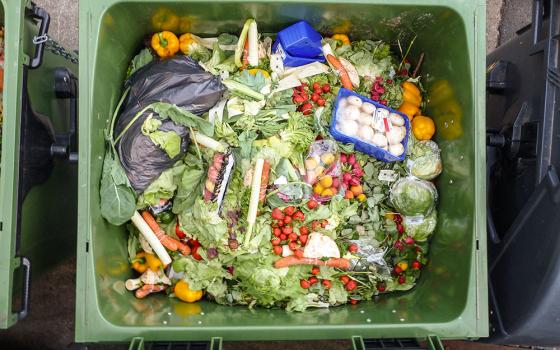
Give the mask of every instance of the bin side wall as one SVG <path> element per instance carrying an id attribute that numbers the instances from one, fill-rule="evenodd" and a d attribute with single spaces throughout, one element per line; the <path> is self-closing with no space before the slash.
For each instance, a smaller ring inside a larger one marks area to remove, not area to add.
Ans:
<path id="1" fill-rule="evenodd" d="M 476 154 L 477 149 L 473 91 L 473 31 L 472 4 L 461 4 L 462 14 L 444 7 L 407 5 L 388 5 L 384 1 L 361 3 L 310 2 L 258 3 L 168 3 L 140 1 L 105 7 L 90 4 L 81 9 L 81 34 L 81 41 L 89 43 L 85 53 L 82 48 L 82 76 L 88 75 L 81 87 L 81 116 L 81 135 L 87 134 L 87 139 L 82 138 L 81 149 L 86 151 L 85 157 L 81 157 L 80 183 L 89 193 L 82 192 L 80 210 L 80 242 L 90 242 L 90 254 L 85 254 L 79 246 L 78 281 L 77 339 L 90 341 L 123 340 L 139 331 L 151 339 L 202 339 L 216 334 L 232 339 L 340 338 L 358 334 L 370 337 L 386 337 L 423 336 L 434 333 L 447 337 L 477 337 L 474 307 L 476 297 L 473 252 L 475 242 Z M 128 63 L 138 50 L 141 39 L 162 26 L 154 26 L 152 15 L 163 8 L 177 15 L 178 21 L 163 24 L 173 30 L 208 35 L 224 32 L 238 33 L 245 18 L 253 17 L 258 21 L 260 32 L 274 32 L 299 19 L 305 19 L 324 33 L 348 32 L 352 38 L 378 38 L 392 42 L 399 38 L 407 44 L 414 34 L 418 35 L 412 53 L 415 58 L 421 49 L 427 54 L 423 71 L 431 74 L 429 87 L 448 86 L 454 97 L 437 106 L 432 103 L 427 110 L 435 119 L 440 129 L 454 106 L 450 101 L 455 99 L 460 115 L 452 124 L 460 123 L 463 131 L 459 136 L 451 136 L 456 129 L 437 134 L 442 145 L 445 171 L 438 181 L 440 192 L 440 222 L 431 249 L 431 261 L 416 288 L 410 292 L 383 298 L 379 302 L 292 314 L 279 310 L 257 310 L 252 312 L 243 307 L 224 307 L 207 302 L 190 308 L 162 296 L 140 301 L 117 286 L 132 274 L 126 266 L 126 230 L 109 225 L 99 216 L 99 182 L 104 151 L 103 131 L 119 98 Z M 256 330 L 285 330 L 276 334 Z M 441 4 L 437 0 L 426 3 Z"/>

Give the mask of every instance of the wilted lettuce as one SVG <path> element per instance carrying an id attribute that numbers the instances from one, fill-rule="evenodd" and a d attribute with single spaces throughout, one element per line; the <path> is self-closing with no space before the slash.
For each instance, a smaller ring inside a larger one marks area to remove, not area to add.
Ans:
<path id="1" fill-rule="evenodd" d="M 437 192 L 434 185 L 430 182 L 412 177 L 399 179 L 392 187 L 390 193 L 390 201 L 398 212 L 406 216 L 417 216 L 421 215 L 426 216 L 430 214 L 434 208 L 437 197 Z"/>
<path id="2" fill-rule="evenodd" d="M 440 155 L 440 150 L 437 144 L 430 140 L 425 141 L 420 141 L 416 143 L 412 149 L 410 160 L 410 173 L 414 176 L 426 180 L 431 180 L 437 177 L 442 171 L 442 163 Z"/>
<path id="3" fill-rule="evenodd" d="M 433 232 L 435 231 L 437 223 L 437 211 L 434 209 L 427 217 L 421 218 L 413 218 L 405 217 L 403 222 L 405 229 L 406 233 L 410 236 L 416 241 L 426 241 Z"/>

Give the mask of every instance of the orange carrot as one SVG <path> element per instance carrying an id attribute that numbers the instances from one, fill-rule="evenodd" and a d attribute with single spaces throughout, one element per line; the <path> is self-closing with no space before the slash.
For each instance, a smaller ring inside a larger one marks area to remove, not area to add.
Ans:
<path id="1" fill-rule="evenodd" d="M 275 263 L 275 268 L 280 268 L 287 267 L 295 265 L 304 265 L 325 266 L 342 269 L 346 270 L 350 268 L 350 260 L 343 258 L 329 258 L 328 260 L 324 260 L 317 258 L 298 258 L 293 255 L 278 259 Z"/>
<path id="2" fill-rule="evenodd" d="M 353 86 L 350 78 L 348 73 L 340 61 L 334 56 L 330 54 L 328 54 L 326 58 L 330 65 L 334 68 L 338 75 L 343 87 L 350 90 L 353 90 Z"/>
<path id="3" fill-rule="evenodd" d="M 190 247 L 187 245 L 165 234 L 165 233 L 161 228 L 149 211 L 143 211 L 141 214 L 143 219 L 145 220 L 148 225 L 154 232 L 154 233 L 163 246 L 172 251 L 178 251 L 185 256 L 190 254 Z"/>
<path id="4" fill-rule="evenodd" d="M 264 201 L 266 197 L 266 190 L 268 185 L 270 169 L 270 164 L 266 159 L 263 164 L 263 167 L 261 179 L 261 184 L 259 198 L 259 203 L 264 203 Z"/>
<path id="5" fill-rule="evenodd" d="M 136 297 L 141 299 L 144 298 L 150 294 L 160 292 L 166 289 L 166 287 L 167 286 L 163 285 L 145 284 L 140 288 L 136 290 L 135 295 Z"/>

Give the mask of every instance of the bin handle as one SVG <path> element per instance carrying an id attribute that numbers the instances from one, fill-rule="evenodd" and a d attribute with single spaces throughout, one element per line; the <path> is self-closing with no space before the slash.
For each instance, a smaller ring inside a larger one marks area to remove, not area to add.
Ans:
<path id="1" fill-rule="evenodd" d="M 29 307 L 30 289 L 30 284 L 31 264 L 30 260 L 26 257 L 21 257 L 21 264 L 25 270 L 23 285 L 22 298 L 22 308 L 17 314 L 18 320 L 24 319 L 28 314 Z"/>
<path id="2" fill-rule="evenodd" d="M 37 20 L 39 24 L 39 31 L 35 37 L 34 35 L 33 42 L 35 45 L 35 50 L 34 55 L 29 64 L 30 69 L 35 69 L 41 65 L 44 51 L 45 44 L 49 39 L 47 33 L 49 28 L 50 22 L 50 16 L 48 12 L 42 8 L 37 6 L 33 2 L 30 15 L 32 18 Z"/>

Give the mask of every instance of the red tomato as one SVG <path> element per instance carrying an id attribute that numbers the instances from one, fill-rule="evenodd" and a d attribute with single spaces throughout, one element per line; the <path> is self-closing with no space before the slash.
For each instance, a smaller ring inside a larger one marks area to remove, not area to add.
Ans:
<path id="1" fill-rule="evenodd" d="M 376 285 L 377 290 L 380 292 L 384 292 L 386 289 L 386 285 L 384 283 L 380 282 Z"/>
<path id="2" fill-rule="evenodd" d="M 311 99 L 313 102 L 317 102 L 318 99 L 320 99 L 320 95 L 317 93 L 313 93 L 311 97 Z"/>
<path id="3" fill-rule="evenodd" d="M 318 202 L 312 199 L 307 202 L 307 207 L 312 210 L 313 209 L 317 207 L 318 206 Z"/>
<path id="4" fill-rule="evenodd" d="M 278 220 L 282 220 L 284 218 L 284 214 L 282 212 L 279 208 L 275 208 L 272 210 L 271 217 L 274 219 Z"/>
<path id="5" fill-rule="evenodd" d="M 326 104 L 326 100 L 322 98 L 319 98 L 316 102 L 318 106 L 324 106 Z"/>
<path id="6" fill-rule="evenodd" d="M 282 229 L 282 233 L 286 235 L 288 235 L 293 232 L 293 227 L 291 226 L 284 226 Z"/>
<path id="7" fill-rule="evenodd" d="M 291 216 L 285 216 L 284 220 L 283 221 L 285 225 L 291 224 L 293 219 L 292 218 Z"/>
<path id="8" fill-rule="evenodd" d="M 297 209 L 293 206 L 289 206 L 287 207 L 283 210 L 284 215 L 292 216 L 296 210 Z"/>
<path id="9" fill-rule="evenodd" d="M 419 261 L 415 260 L 412 264 L 412 268 L 415 270 L 419 270 L 422 266 L 422 265 Z"/>
<path id="10" fill-rule="evenodd" d="M 295 242 L 290 242 L 288 245 L 290 249 L 290 250 L 294 251 L 298 249 L 299 247 L 299 245 Z"/>
<path id="11" fill-rule="evenodd" d="M 406 277 L 404 275 L 400 275 L 398 278 L 398 283 L 400 284 L 404 284 L 406 281 Z"/>
<path id="12" fill-rule="evenodd" d="M 301 95 L 294 95 L 292 99 L 293 103 L 298 105 L 304 103 L 302 102 L 306 102 L 305 101 Z"/>
<path id="13" fill-rule="evenodd" d="M 287 235 L 283 233 L 278 237 L 283 241 L 287 239 Z"/>
<path id="14" fill-rule="evenodd" d="M 316 275 L 320 273 L 320 268 L 315 266 L 315 267 L 312 268 L 311 273 L 314 275 Z"/>
<path id="15" fill-rule="evenodd" d="M 401 274 L 403 271 L 401 267 L 399 266 L 395 266 L 394 268 L 394 272 L 397 274 Z"/>
<path id="16" fill-rule="evenodd" d="M 301 226 L 299 229 L 299 231 L 301 235 L 305 235 L 309 234 L 309 229 L 305 226 Z"/>
<path id="17" fill-rule="evenodd" d="M 358 248 L 357 244 L 352 244 L 348 247 L 348 251 L 351 253 L 355 253 L 358 252 Z"/>
<path id="18" fill-rule="evenodd" d="M 298 235 L 297 234 L 292 232 L 292 234 L 291 232 L 288 236 L 288 239 L 291 241 L 297 241 L 298 237 Z"/>
<path id="19" fill-rule="evenodd" d="M 323 91 L 322 90 L 321 86 L 319 82 L 315 82 L 313 85 L 313 89 L 316 93 L 317 92 Z"/>
<path id="20" fill-rule="evenodd" d="M 351 305 L 356 305 L 359 301 L 356 299 L 350 298 L 349 301 Z"/>
<path id="21" fill-rule="evenodd" d="M 346 286 L 347 291 L 353 291 L 357 286 L 357 282 L 353 280 L 348 280 L 350 281 L 346 284 L 345 288 Z"/>
<path id="22" fill-rule="evenodd" d="M 297 211 L 293 216 L 292 218 L 295 220 L 302 222 L 305 220 L 305 216 L 303 212 L 301 211 Z"/>
<path id="23" fill-rule="evenodd" d="M 300 241 L 302 245 L 305 245 L 308 239 L 308 235 L 300 235 L 299 237 L 299 241 Z"/>
<path id="24" fill-rule="evenodd" d="M 316 220 L 312 222 L 312 230 L 315 231 L 321 226 L 321 223 L 318 221 Z"/>
<path id="25" fill-rule="evenodd" d="M 300 286 L 304 289 L 308 289 L 310 286 L 311 285 L 309 281 L 303 279 L 301 280 L 300 281 Z"/>
<path id="26" fill-rule="evenodd" d="M 273 229 L 273 234 L 275 237 L 279 237 L 281 234 L 282 233 L 280 228 L 277 227 Z"/>
<path id="27" fill-rule="evenodd" d="M 311 103 L 307 102 L 302 105 L 301 110 L 304 115 L 308 115 L 312 112 L 313 106 Z"/>
<path id="28" fill-rule="evenodd" d="M 332 286 L 332 284 L 330 280 L 323 280 L 322 283 L 327 289 L 330 289 Z"/>
<path id="29" fill-rule="evenodd" d="M 322 90 L 324 93 L 328 93 L 330 90 L 330 85 L 327 83 L 326 83 L 322 86 Z"/>
<path id="30" fill-rule="evenodd" d="M 340 280 L 345 286 L 350 280 L 351 279 L 347 276 L 342 276 L 341 275 Z"/>
<path id="31" fill-rule="evenodd" d="M 274 246 L 273 249 L 273 253 L 276 255 L 281 255 L 283 250 L 284 249 L 280 246 Z"/>
<path id="32" fill-rule="evenodd" d="M 274 246 L 277 246 L 281 244 L 281 242 L 280 238 L 276 237 L 271 240 L 271 244 Z"/>
<path id="33" fill-rule="evenodd" d="M 318 283 L 318 278 L 314 276 L 313 276 L 309 278 L 309 282 L 312 284 Z"/>

